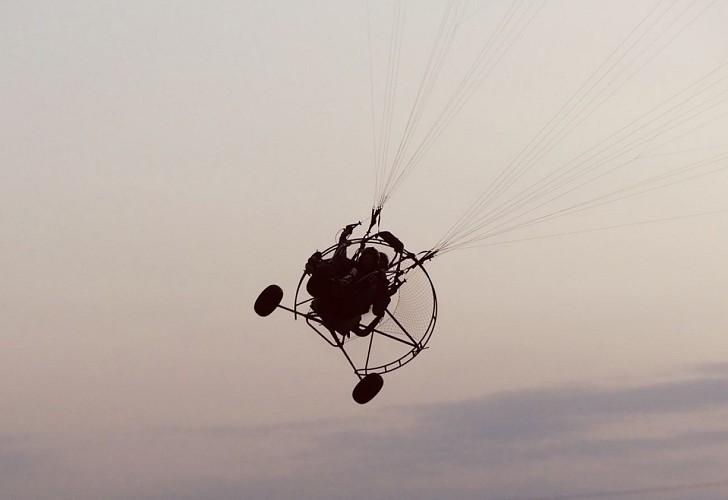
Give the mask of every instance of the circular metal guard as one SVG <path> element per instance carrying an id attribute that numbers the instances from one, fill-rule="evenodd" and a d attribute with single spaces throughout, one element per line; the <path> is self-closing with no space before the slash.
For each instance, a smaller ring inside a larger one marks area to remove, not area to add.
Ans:
<path id="1" fill-rule="evenodd" d="M 341 348 L 359 377 L 372 373 L 386 373 L 401 367 L 416 357 L 426 346 L 434 330 L 437 317 L 437 299 L 434 286 L 422 263 L 414 254 L 394 247 L 377 234 L 368 237 L 353 239 L 345 243 L 348 258 L 355 259 L 359 252 L 366 246 L 375 248 L 389 257 L 390 264 L 386 274 L 390 285 L 390 290 L 395 289 L 386 312 L 371 334 L 365 337 L 358 337 L 352 334 L 350 338 L 343 338 L 323 328 L 319 316 L 310 307 L 312 299 L 306 290 L 309 275 L 304 272 L 296 291 L 294 312 L 305 317 L 309 325 L 332 346 Z M 321 252 L 323 259 L 332 258 L 338 243 Z M 362 329 L 375 317 L 369 312 L 361 320 Z"/>

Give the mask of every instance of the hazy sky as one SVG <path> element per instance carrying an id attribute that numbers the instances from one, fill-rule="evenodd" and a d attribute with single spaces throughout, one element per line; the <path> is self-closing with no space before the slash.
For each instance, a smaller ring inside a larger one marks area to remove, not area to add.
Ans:
<path id="1" fill-rule="evenodd" d="M 612 226 L 622 227 L 450 252 L 428 266 L 438 292 L 441 313 L 429 349 L 405 368 L 386 376 L 383 392 L 363 407 L 349 397 L 356 379 L 343 358 L 299 321 L 280 311 L 265 319 L 253 313 L 255 296 L 270 282 L 282 286 L 289 304 L 307 256 L 331 244 L 341 226 L 368 216 L 374 194 L 373 109 L 380 109 L 394 2 L 362 1 L 261 2 L 105 1 L 42 2 L 4 1 L 0 6 L 0 110 L 0 249 L 3 284 L 0 299 L 0 497 L 44 499 L 238 499 L 434 499 L 599 498 L 600 491 L 626 498 L 716 500 L 728 496 L 728 265 L 728 171 L 720 171 L 499 238 L 531 238 Z M 715 98 L 682 121 L 665 114 L 660 118 L 669 131 L 627 152 L 630 167 L 559 198 L 567 206 L 728 151 L 725 66 L 728 56 L 728 1 L 566 1 L 552 0 L 537 11 L 405 182 L 386 206 L 382 224 L 415 251 L 429 249 L 654 7 L 667 13 L 653 18 L 655 38 L 634 43 L 635 61 L 594 110 L 529 172 L 535 180 L 575 157 L 713 70 Z M 422 123 L 425 131 L 509 9 L 509 1 L 470 1 Z M 419 1 L 407 5 L 392 135 L 406 118 L 446 2 Z M 528 188 L 528 174 L 512 190 Z M 728 168 L 725 157 L 709 168 Z"/>

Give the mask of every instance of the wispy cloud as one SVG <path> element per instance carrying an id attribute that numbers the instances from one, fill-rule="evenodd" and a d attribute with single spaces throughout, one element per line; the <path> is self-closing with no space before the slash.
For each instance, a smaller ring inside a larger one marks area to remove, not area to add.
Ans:
<path id="1" fill-rule="evenodd" d="M 711 375 L 724 376 L 728 376 L 728 362 L 723 363 L 708 363 L 704 364 L 694 367 L 696 371 Z"/>
<path id="2" fill-rule="evenodd" d="M 299 446 L 281 458 L 283 463 L 265 465 L 280 468 L 281 473 L 266 479 L 254 474 L 234 492 L 245 497 L 281 498 L 295 490 L 297 498 L 319 498 L 323 496 L 354 499 L 388 498 L 392 490 L 402 491 L 401 498 L 482 498 L 529 496 L 541 491 L 556 496 L 571 491 L 604 491 L 616 477 L 631 490 L 656 485 L 715 481 L 714 473 L 728 468 L 728 426 L 718 417 L 728 415 L 728 372 L 710 369 L 711 376 L 624 387 L 563 386 L 505 392 L 465 401 L 390 407 L 374 419 L 336 420 L 251 427 L 217 426 L 176 430 L 176 434 L 216 439 L 265 440 L 269 446 L 281 446 L 293 436 L 300 438 Z M 669 422 L 664 432 L 647 432 L 655 422 Z M 692 498 L 686 489 L 682 499 Z"/>
<path id="3" fill-rule="evenodd" d="M 4 433 L 0 433 L 0 479 L 6 479 L 15 475 L 29 472 L 41 465 L 46 461 L 40 453 L 35 449 L 33 437 L 25 434 L 19 435 Z"/>
<path id="4" fill-rule="evenodd" d="M 388 407 L 368 417 L 253 425 L 220 424 L 193 427 L 173 426 L 103 438 L 105 447 L 117 454 L 105 463 L 85 463 L 98 453 L 88 453 L 92 443 L 60 442 L 49 451 L 76 462 L 47 464 L 40 472 L 37 458 L 28 453 L 42 445 L 37 440 L 23 441 L 0 434 L 0 469 L 16 480 L 0 485 L 0 494 L 17 492 L 17 486 L 31 478 L 39 492 L 48 481 L 48 491 L 53 491 L 62 475 L 74 470 L 94 471 L 94 482 L 106 498 L 177 499 L 192 498 L 225 499 L 332 498 L 353 500 L 397 498 L 478 500 L 500 498 L 577 498 L 597 492 L 654 491 L 647 499 L 665 498 L 658 493 L 682 485 L 711 484 L 722 479 L 728 465 L 728 372 L 703 365 L 692 376 L 665 382 L 616 387 L 573 385 L 536 388 L 491 394 L 464 401 Z M 680 500 L 725 498 L 726 488 L 681 489 Z M 157 478 L 141 485 L 118 480 L 146 473 Z M 49 482 L 48 476 L 56 476 L 56 483 Z"/>
<path id="5" fill-rule="evenodd" d="M 493 489 L 499 478 L 521 478 L 519 482 L 536 484 L 545 480 L 531 471 L 546 468 L 548 464 L 560 464 L 558 477 L 547 479 L 561 484 L 590 484 L 581 475 L 590 463 L 594 474 L 601 464 L 623 463 L 622 467 L 611 468 L 627 482 L 646 476 L 671 478 L 668 474 L 676 468 L 686 475 L 697 470 L 720 470 L 727 465 L 728 456 L 702 453 L 704 449 L 728 444 L 728 426 L 716 429 L 699 429 L 700 415 L 728 410 L 728 378 L 702 378 L 626 388 L 579 387 L 557 387 L 509 392 L 461 402 L 393 408 L 410 425 L 375 429 L 354 427 L 339 431 L 322 431 L 317 443 L 320 450 L 338 450 L 330 466 L 342 476 L 356 475 L 393 486 L 404 481 L 421 482 L 433 477 L 456 476 L 464 484 L 479 485 L 484 490 Z M 643 436 L 640 430 L 630 431 L 629 427 L 646 428 L 657 417 L 684 420 L 677 428 L 666 435 Z M 620 433 L 604 430 L 626 421 Z M 642 468 L 637 474 L 632 467 Z"/>

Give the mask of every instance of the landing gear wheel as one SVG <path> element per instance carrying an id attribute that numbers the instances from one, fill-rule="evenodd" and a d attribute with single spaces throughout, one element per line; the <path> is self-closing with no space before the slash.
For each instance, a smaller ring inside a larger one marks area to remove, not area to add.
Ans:
<path id="1" fill-rule="evenodd" d="M 270 315 L 279 305 L 283 297 L 283 291 L 278 285 L 269 285 L 259 295 L 255 302 L 254 309 L 257 314 L 264 317 Z"/>
<path id="2" fill-rule="evenodd" d="M 376 396 L 383 386 L 383 378 L 378 373 L 370 373 L 360 380 L 353 390 L 352 396 L 355 401 L 360 404 L 365 404 L 370 401 Z"/>

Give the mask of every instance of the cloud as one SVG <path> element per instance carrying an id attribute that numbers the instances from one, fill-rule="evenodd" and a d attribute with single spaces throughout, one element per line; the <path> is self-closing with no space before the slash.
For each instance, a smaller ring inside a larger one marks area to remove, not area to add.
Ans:
<path id="1" fill-rule="evenodd" d="M 571 386 L 508 392 L 464 402 L 431 405 L 409 410 L 417 416 L 423 426 L 432 428 L 445 425 L 457 429 L 452 436 L 464 439 L 481 439 L 492 441 L 517 442 L 577 433 L 618 417 L 676 414 L 728 407 L 728 378 L 704 378 L 651 385 L 614 389 L 585 386 Z"/>
<path id="2" fill-rule="evenodd" d="M 0 433 L 0 498 L 30 498 L 35 496 L 33 492 L 36 483 L 44 481 L 44 474 L 53 463 L 52 457 L 34 437 L 26 434 L 19 435 L 6 433 Z"/>
<path id="3" fill-rule="evenodd" d="M 708 363 L 700 365 L 694 367 L 695 371 L 707 374 L 721 376 L 728 376 L 728 362 L 723 363 Z"/>
<path id="4" fill-rule="evenodd" d="M 589 437 L 590 433 L 616 420 L 628 418 L 643 420 L 649 416 L 665 415 L 670 416 L 728 408 L 728 378 L 705 378 L 700 379 L 616 389 L 584 386 L 570 386 L 507 392 L 467 401 L 432 404 L 412 407 L 400 407 L 392 410 L 413 423 L 408 427 L 389 429 L 352 429 L 324 434 L 321 438 L 328 447 L 339 448 L 354 442 L 359 455 L 368 454 L 395 457 L 389 461 L 409 463 L 405 457 L 426 455 L 436 460 L 452 462 L 455 457 L 464 465 L 497 464 L 511 459 L 516 451 L 519 459 L 539 459 L 559 453 L 577 454 L 580 445 L 583 455 L 599 450 L 616 454 L 641 447 L 702 445 L 704 433 L 687 433 L 667 439 L 637 440 L 602 439 L 598 441 Z M 707 433 L 712 440 L 725 438 L 724 433 Z"/>
<path id="5" fill-rule="evenodd" d="M 388 407 L 364 417 L 253 425 L 218 423 L 209 426 L 152 428 L 144 432 L 97 438 L 113 456 L 98 455 L 98 447 L 59 438 L 55 451 L 70 459 L 71 463 L 45 463 L 41 472 L 33 452 L 41 449 L 42 442 L 0 435 L 0 469 L 16 479 L 0 488 L 0 493 L 14 493 L 7 488 L 33 482 L 40 491 L 55 491 L 52 476 L 79 470 L 94 476 L 79 479 L 95 485 L 104 498 L 206 498 L 212 500 L 243 498 L 273 498 L 367 500 L 398 498 L 483 500 L 497 498 L 570 497 L 587 492 L 635 490 L 685 484 L 703 484 L 722 479 L 728 464 L 728 372 L 700 366 L 697 378 L 683 378 L 668 382 L 617 387 L 567 385 L 503 392 L 463 401 Z M 681 500 L 725 498 L 726 488 L 681 492 Z M 150 480 L 139 484 L 119 479 L 148 474 Z"/>
<path id="6" fill-rule="evenodd" d="M 17 435 L 5 433 L 0 433 L 0 479 L 7 479 L 17 475 L 29 472 L 41 465 L 47 460 L 33 450 L 34 446 L 31 438 L 26 435 Z"/>
<path id="7" fill-rule="evenodd" d="M 285 498 L 295 492 L 295 498 L 322 498 L 363 499 L 390 498 L 393 490 L 402 498 L 478 498 L 559 495 L 565 492 L 608 491 L 617 477 L 628 490 L 667 484 L 698 484 L 712 481 L 728 467 L 728 426 L 721 417 L 728 415 L 728 373 L 711 369 L 713 376 L 618 388 L 581 385 L 562 386 L 497 393 L 466 401 L 391 407 L 372 418 L 334 420 L 249 427 L 215 426 L 176 431 L 180 437 L 186 434 L 212 440 L 239 440 L 249 443 L 258 439 L 284 452 L 262 466 L 270 475 L 252 474 L 237 486 L 228 484 L 218 497 Z M 658 421 L 665 429 L 648 432 Z"/>

